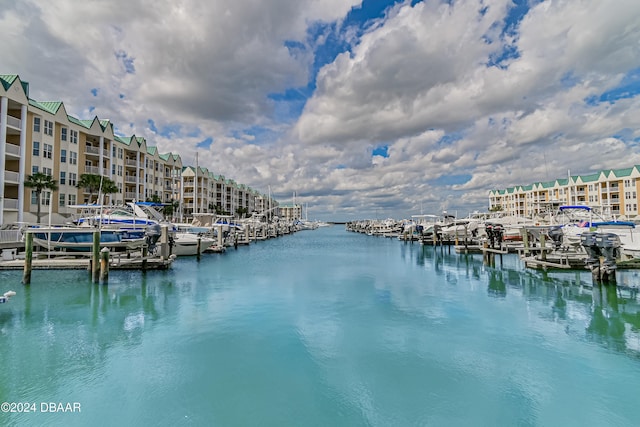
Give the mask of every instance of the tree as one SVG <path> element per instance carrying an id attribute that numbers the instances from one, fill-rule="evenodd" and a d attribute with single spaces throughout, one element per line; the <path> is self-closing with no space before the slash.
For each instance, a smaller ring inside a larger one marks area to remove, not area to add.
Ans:
<path id="1" fill-rule="evenodd" d="M 78 188 L 83 188 L 89 192 L 89 202 L 90 204 L 94 193 L 111 194 L 119 192 L 119 190 L 115 182 L 108 178 L 100 175 L 90 174 L 82 174 L 80 177 L 76 186 Z M 100 199 L 99 203 L 103 203 Z"/>
<path id="2" fill-rule="evenodd" d="M 238 214 L 239 218 L 244 218 L 245 216 L 248 212 L 248 208 L 242 207 L 240 207 L 236 209 L 236 213 Z"/>
<path id="3" fill-rule="evenodd" d="M 495 205 L 488 210 L 491 212 L 497 212 L 502 211 L 502 206 L 500 205 Z"/>
<path id="4" fill-rule="evenodd" d="M 31 191 L 35 192 L 37 201 L 37 223 L 40 224 L 41 204 L 41 195 L 44 189 L 54 191 L 58 189 L 57 182 L 49 175 L 39 172 L 35 173 L 35 174 L 27 176 L 24 185 L 28 187 L 34 189 Z M 49 200 L 49 204 L 53 201 Z"/>

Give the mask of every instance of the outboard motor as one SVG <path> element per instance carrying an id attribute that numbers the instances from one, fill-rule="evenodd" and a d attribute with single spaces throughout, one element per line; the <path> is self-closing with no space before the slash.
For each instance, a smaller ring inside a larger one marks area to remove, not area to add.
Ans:
<path id="1" fill-rule="evenodd" d="M 588 256 L 585 263 L 589 269 L 593 272 L 595 268 L 599 268 L 599 258 L 601 254 L 601 251 L 597 243 L 597 239 L 598 233 L 592 232 L 583 232 L 581 235 L 581 244 L 584 248 Z"/>
<path id="2" fill-rule="evenodd" d="M 561 248 L 563 240 L 563 232 L 561 227 L 559 226 L 555 226 L 557 227 L 553 227 L 548 230 L 548 235 L 551 240 L 553 243 L 554 250 L 558 250 Z"/>
<path id="3" fill-rule="evenodd" d="M 613 274 L 615 279 L 615 270 L 617 269 L 616 260 L 620 251 L 621 244 L 619 236 L 613 233 L 597 234 L 596 242 L 604 258 L 601 275 L 609 275 Z"/>
<path id="4" fill-rule="evenodd" d="M 501 224 L 497 224 L 487 223 L 485 226 L 485 232 L 486 232 L 490 248 L 495 248 L 496 245 L 500 246 L 503 239 L 503 228 Z"/>
<path id="5" fill-rule="evenodd" d="M 160 224 L 154 224 L 149 226 L 148 226 L 145 233 L 146 241 L 148 247 L 149 253 L 154 253 L 156 246 L 156 244 L 160 237 L 162 232 Z"/>

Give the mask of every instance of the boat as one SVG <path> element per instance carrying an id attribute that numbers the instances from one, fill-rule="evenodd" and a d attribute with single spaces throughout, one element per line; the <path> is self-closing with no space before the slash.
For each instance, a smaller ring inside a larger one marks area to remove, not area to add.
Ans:
<path id="1" fill-rule="evenodd" d="M 27 229 L 26 232 L 32 234 L 34 244 L 48 250 L 62 250 L 70 252 L 88 252 L 92 250 L 93 246 L 94 232 L 98 231 L 100 234 L 100 247 L 109 249 L 115 251 L 122 251 L 139 249 L 146 244 L 150 246 L 155 245 L 161 232 L 152 228 L 146 231 L 134 231 L 122 229 L 97 229 L 86 227 L 53 226 L 51 227 L 32 227 Z"/>
<path id="2" fill-rule="evenodd" d="M 216 241 L 213 230 L 209 227 L 198 226 L 191 224 L 175 224 L 176 230 L 170 238 L 171 252 L 177 256 L 193 256 L 203 252 L 212 246 L 216 245 Z"/>

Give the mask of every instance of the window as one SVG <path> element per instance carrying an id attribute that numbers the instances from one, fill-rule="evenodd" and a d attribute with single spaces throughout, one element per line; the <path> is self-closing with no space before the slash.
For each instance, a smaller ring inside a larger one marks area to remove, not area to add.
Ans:
<path id="1" fill-rule="evenodd" d="M 75 165 L 76 163 L 77 165 L 77 152 L 70 151 L 69 154 L 69 164 Z"/>
<path id="2" fill-rule="evenodd" d="M 38 173 L 39 171 L 39 167 L 37 166 L 32 166 L 32 175 L 34 175 Z"/>
<path id="3" fill-rule="evenodd" d="M 38 141 L 33 141 L 33 156 L 39 156 L 40 154 L 40 142 Z"/>
<path id="4" fill-rule="evenodd" d="M 44 191 L 40 194 L 42 195 L 42 205 L 47 206 L 49 206 L 52 195 L 53 194 L 49 191 Z"/>
<path id="5" fill-rule="evenodd" d="M 123 159 L 123 150 L 124 149 L 120 148 L 118 150 L 118 157 L 119 159 Z"/>
<path id="6" fill-rule="evenodd" d="M 31 194 L 31 204 L 33 205 L 37 205 L 38 203 L 37 195 L 34 189 L 33 191 L 32 189 Z"/>
<path id="7" fill-rule="evenodd" d="M 66 183 L 66 173 L 65 171 L 61 171 L 60 174 L 60 185 L 65 185 Z"/>
<path id="8" fill-rule="evenodd" d="M 116 166 L 114 163 L 112 166 L 112 170 L 111 172 L 112 176 L 116 174 Z"/>
<path id="9" fill-rule="evenodd" d="M 51 168 L 43 167 L 43 172 L 45 175 L 52 176 L 52 170 Z"/>
<path id="10" fill-rule="evenodd" d="M 68 199 L 68 204 L 71 205 L 75 205 L 76 203 L 76 195 L 72 194 L 69 194 Z"/>
<path id="11" fill-rule="evenodd" d="M 77 144 L 78 142 L 78 131 L 72 130 L 70 132 L 70 142 L 74 144 Z"/>
<path id="12" fill-rule="evenodd" d="M 59 206 L 61 207 L 65 206 L 66 196 L 66 194 L 60 193 L 59 196 Z"/>
<path id="13" fill-rule="evenodd" d="M 60 160 L 61 163 L 66 163 L 67 154 L 67 150 L 65 149 L 61 149 Z"/>
<path id="14" fill-rule="evenodd" d="M 50 120 L 45 120 L 44 123 L 44 133 L 48 135 L 53 136 L 53 122 L 49 121 Z"/>
<path id="15" fill-rule="evenodd" d="M 34 117 L 33 128 L 34 134 L 35 132 L 39 133 L 41 130 L 41 121 L 40 117 Z"/>
<path id="16" fill-rule="evenodd" d="M 43 145 L 43 157 L 46 158 L 51 159 L 52 157 L 53 146 L 49 144 L 45 143 Z"/>
<path id="17" fill-rule="evenodd" d="M 119 176 L 123 176 L 123 167 L 122 165 L 118 165 L 117 167 L 118 169 L 118 171 L 117 175 Z"/>
<path id="18" fill-rule="evenodd" d="M 69 173 L 69 185 L 74 186 L 76 186 L 77 174 L 75 173 Z"/>
<path id="19" fill-rule="evenodd" d="M 67 141 L 68 131 L 69 130 L 65 127 L 61 127 L 61 141 Z"/>

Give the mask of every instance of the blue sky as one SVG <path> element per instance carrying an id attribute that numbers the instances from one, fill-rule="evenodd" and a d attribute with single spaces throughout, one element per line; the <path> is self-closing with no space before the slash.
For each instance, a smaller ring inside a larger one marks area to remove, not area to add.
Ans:
<path id="1" fill-rule="evenodd" d="M 31 96 L 38 101 L 63 101 L 68 112 L 79 118 L 111 119 L 121 134 L 143 136 L 161 152 L 179 153 L 186 164 L 193 164 L 198 152 L 199 165 L 264 192 L 268 189 L 283 202 L 291 202 L 293 195 L 320 219 L 346 220 L 379 216 L 399 218 L 422 212 L 486 210 L 489 190 L 565 177 L 568 170 L 584 175 L 601 169 L 640 165 L 638 120 L 640 80 L 640 2 L 629 0 L 582 0 L 578 2 L 505 0 L 431 1 L 286 0 L 234 2 L 185 0 L 181 2 L 158 0 L 151 9 L 141 0 L 78 3 L 71 0 L 24 0 L 6 5 L 0 15 L 0 35 L 9 42 L 0 47 L 5 74 L 17 74 L 30 83 Z"/>

